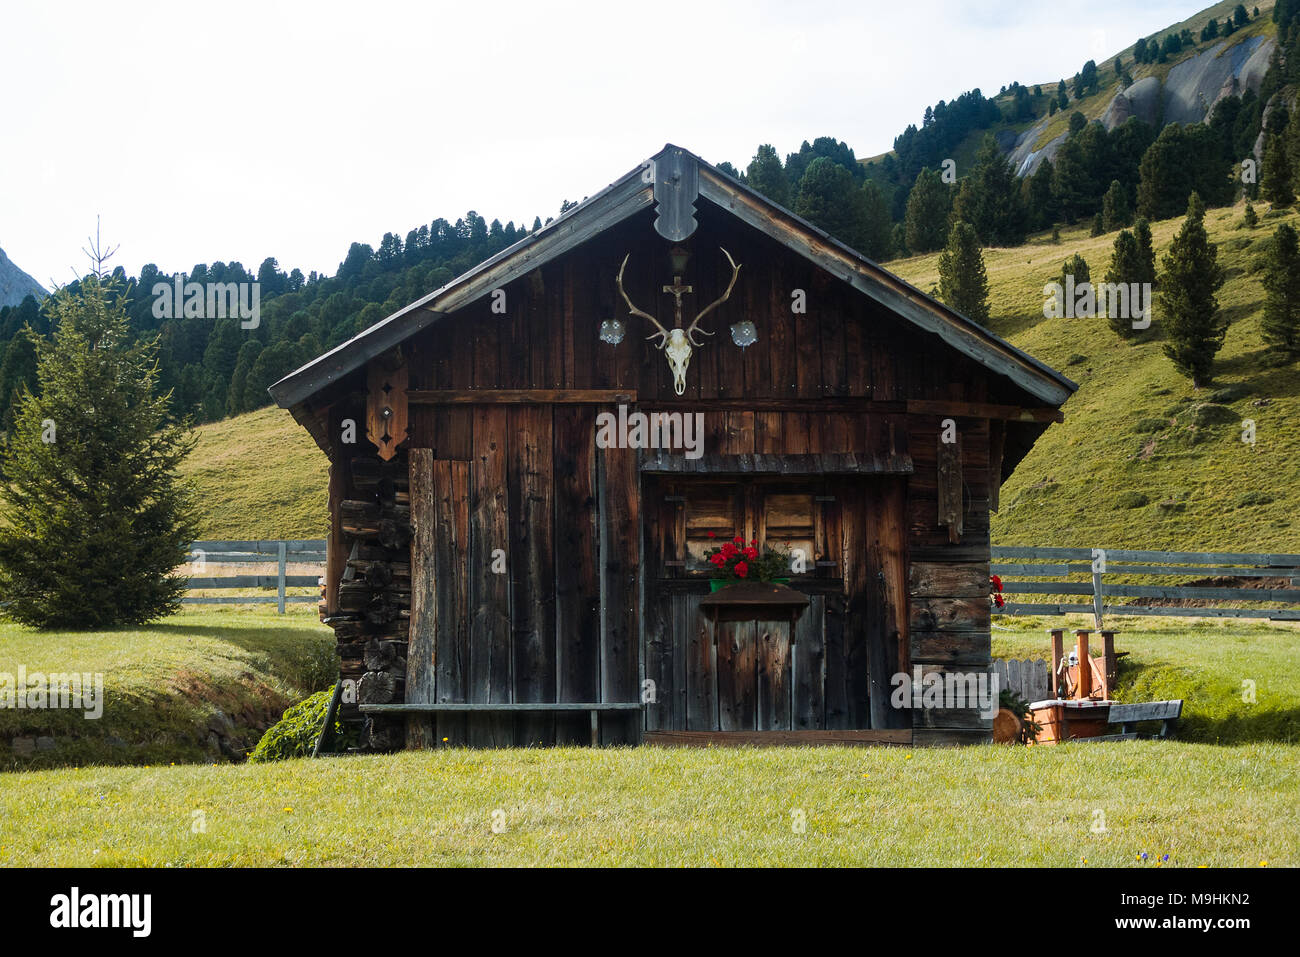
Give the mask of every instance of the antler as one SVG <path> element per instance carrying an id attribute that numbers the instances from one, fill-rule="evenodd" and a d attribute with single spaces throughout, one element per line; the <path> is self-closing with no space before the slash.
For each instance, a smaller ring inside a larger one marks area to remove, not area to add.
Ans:
<path id="1" fill-rule="evenodd" d="M 624 288 L 622 280 L 624 270 L 630 257 L 630 253 L 625 256 L 616 279 L 617 287 L 625 301 L 632 315 L 638 316 L 651 322 L 659 331 L 646 337 L 647 340 L 657 338 L 662 339 L 657 347 L 663 349 L 669 337 L 669 331 L 652 316 L 633 305 Z"/>
<path id="2" fill-rule="evenodd" d="M 726 257 L 733 270 L 731 278 L 723 295 L 699 312 L 686 331 L 687 336 L 693 345 L 698 346 L 703 344 L 694 340 L 693 335 L 697 331 L 701 334 L 710 336 L 714 334 L 704 329 L 697 329 L 698 324 L 708 313 L 726 301 L 730 296 L 737 279 L 740 266 L 735 263 L 729 252 L 725 248 L 719 247 Z"/>

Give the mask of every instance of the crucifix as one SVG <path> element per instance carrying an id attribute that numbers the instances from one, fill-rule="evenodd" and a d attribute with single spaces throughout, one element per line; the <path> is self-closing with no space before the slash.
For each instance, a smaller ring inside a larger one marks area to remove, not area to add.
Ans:
<path id="1" fill-rule="evenodd" d="M 678 328 L 682 323 L 682 295 L 693 292 L 693 286 L 682 284 L 680 275 L 675 275 L 673 284 L 663 286 L 661 291 L 674 295 L 676 305 L 675 308 L 675 323 Z"/>

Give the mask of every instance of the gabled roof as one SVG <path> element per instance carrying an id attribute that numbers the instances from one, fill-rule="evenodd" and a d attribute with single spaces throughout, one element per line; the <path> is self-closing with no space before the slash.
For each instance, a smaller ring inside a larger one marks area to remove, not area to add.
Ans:
<path id="1" fill-rule="evenodd" d="M 922 329 L 935 334 L 958 351 L 1010 380 L 1031 396 L 1058 407 L 1078 388 L 1074 382 L 880 267 L 810 223 L 774 203 L 684 149 L 670 145 L 548 225 L 303 366 L 271 386 L 268 391 L 281 407 L 293 407 L 437 321 L 563 254 L 627 218 L 652 206 L 657 208 L 656 231 L 675 242 L 688 237 L 695 229 L 694 210 L 699 197 L 711 202 L 834 275 Z"/>

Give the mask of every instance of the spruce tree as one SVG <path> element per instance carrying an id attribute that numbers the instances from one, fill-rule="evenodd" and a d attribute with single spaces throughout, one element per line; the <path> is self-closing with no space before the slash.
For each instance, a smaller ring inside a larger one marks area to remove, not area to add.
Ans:
<path id="1" fill-rule="evenodd" d="M 1079 254 L 1075 252 L 1069 259 L 1065 260 L 1060 277 L 1060 281 L 1063 286 L 1067 285 L 1067 278 L 1072 276 L 1072 283 L 1076 289 L 1082 284 L 1091 282 L 1090 269 L 1085 259 Z"/>
<path id="2" fill-rule="evenodd" d="M 1103 214 L 1099 212 L 1094 215 L 1091 227 L 1090 234 L 1092 237 L 1101 236 L 1106 232 Z"/>
<path id="3" fill-rule="evenodd" d="M 1243 217 L 1243 226 L 1246 228 L 1253 228 L 1258 222 L 1258 216 L 1254 208 L 1253 204 L 1248 201 L 1245 206 Z"/>
<path id="4" fill-rule="evenodd" d="M 956 221 L 951 225 L 947 246 L 939 258 L 940 297 L 950 308 L 978 323 L 987 323 L 989 318 L 988 281 L 980 247 L 974 228 L 964 221 Z"/>
<path id="5" fill-rule="evenodd" d="M 1215 294 L 1225 281 L 1223 270 L 1217 262 L 1217 249 L 1209 240 L 1204 224 L 1204 206 L 1198 193 L 1192 193 L 1185 220 L 1162 260 L 1163 270 L 1160 295 L 1160 314 L 1167 330 L 1164 351 L 1181 373 L 1191 378 L 1195 389 L 1210 382 L 1214 357 L 1222 346 L 1226 332 Z"/>
<path id="6" fill-rule="evenodd" d="M 1126 229 L 1120 231 L 1114 242 L 1112 254 L 1104 279 L 1107 285 L 1125 285 L 1131 288 L 1133 284 L 1142 282 L 1140 277 L 1144 269 L 1137 241 L 1133 233 Z M 1124 338 L 1131 337 L 1134 331 L 1132 324 L 1132 301 L 1130 297 L 1130 316 L 1118 316 L 1113 308 L 1108 310 L 1107 320 L 1112 330 Z"/>
<path id="7" fill-rule="evenodd" d="M 869 259 L 881 261 L 890 258 L 892 242 L 892 224 L 888 203 L 879 187 L 875 182 L 869 180 L 864 182 L 855 199 L 858 210 L 857 242 L 855 247 Z"/>
<path id="8" fill-rule="evenodd" d="M 826 157 L 816 157 L 807 167 L 800 181 L 795 195 L 793 211 L 842 242 L 857 248 L 860 243 L 860 206 L 858 190 L 851 174 L 845 167 Z"/>
<path id="9" fill-rule="evenodd" d="M 1138 245 L 1139 259 L 1142 267 L 1140 273 L 1135 281 L 1149 283 L 1154 287 L 1157 282 L 1155 262 L 1155 255 L 1151 230 L 1147 219 L 1139 217 L 1136 221 L 1133 228 L 1135 239 Z"/>
<path id="10" fill-rule="evenodd" d="M 1282 137 L 1276 133 L 1268 135 L 1263 156 L 1263 166 L 1259 194 L 1275 208 L 1284 208 L 1289 206 L 1296 200 L 1293 188 L 1291 167 Z"/>
<path id="11" fill-rule="evenodd" d="M 1300 245 L 1295 229 L 1283 222 L 1275 231 L 1262 283 L 1266 291 L 1266 301 L 1261 321 L 1262 337 L 1271 347 L 1277 357 L 1284 361 L 1300 357 Z"/>
<path id="12" fill-rule="evenodd" d="M 40 343 L 37 368 L 40 396 L 24 390 L 13 432 L 2 456 L 8 483 L 0 507 L 0 586 L 6 617 L 41 628 L 91 629 L 143 623 L 177 611 L 188 581 L 173 571 L 185 561 L 196 532 L 191 489 L 179 479 L 175 470 L 194 445 L 188 429 L 168 420 L 168 396 L 154 395 L 158 374 L 156 339 L 131 341 L 123 289 L 95 274 L 53 295 L 49 308 L 55 324 L 51 340 Z"/>
<path id="13" fill-rule="evenodd" d="M 1104 231 L 1108 232 L 1128 226 L 1130 221 L 1130 215 L 1126 193 L 1121 183 L 1117 180 L 1112 180 L 1111 184 L 1103 198 L 1102 211 Z"/>
<path id="14" fill-rule="evenodd" d="M 949 189 L 942 181 L 938 172 L 922 168 L 908 197 L 904 221 L 907 248 L 913 253 L 927 253 L 943 248 L 947 237 L 947 219 L 951 202 Z"/>
<path id="15" fill-rule="evenodd" d="M 967 179 L 971 193 L 971 204 L 961 212 L 974 228 L 982 243 L 1001 246 L 1018 246 L 1024 242 L 1026 230 L 1025 214 L 1014 169 L 991 135 L 986 135 L 977 154 L 975 168 Z"/>
<path id="16" fill-rule="evenodd" d="M 788 208 L 790 204 L 790 187 L 786 172 L 776 149 L 767 143 L 759 146 L 754 157 L 747 168 L 747 184 L 753 189 L 773 202 Z"/>

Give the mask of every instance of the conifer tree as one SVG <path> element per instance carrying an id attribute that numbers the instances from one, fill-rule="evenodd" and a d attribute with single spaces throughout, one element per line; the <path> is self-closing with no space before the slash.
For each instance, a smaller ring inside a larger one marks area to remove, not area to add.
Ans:
<path id="1" fill-rule="evenodd" d="M 949 189 L 942 181 L 938 172 L 922 168 L 908 197 L 904 221 L 907 248 L 913 253 L 927 253 L 943 248 L 947 237 L 947 220 L 951 201 Z"/>
<path id="2" fill-rule="evenodd" d="M 1258 216 L 1252 203 L 1247 200 L 1243 217 L 1243 226 L 1247 228 L 1253 228 L 1258 222 Z"/>
<path id="3" fill-rule="evenodd" d="M 1060 279 L 1062 286 L 1067 285 L 1067 278 L 1072 277 L 1072 283 L 1076 288 L 1082 284 L 1091 282 L 1090 269 L 1085 259 L 1080 254 L 1075 253 L 1064 262 Z"/>
<path id="4" fill-rule="evenodd" d="M 747 169 L 747 184 L 752 188 L 773 202 L 788 208 L 790 204 L 790 186 L 785 169 L 775 148 L 767 144 L 759 146 Z"/>
<path id="5" fill-rule="evenodd" d="M 1137 241 L 1133 233 L 1126 229 L 1120 231 L 1113 245 L 1112 255 L 1104 279 L 1105 284 L 1132 286 L 1141 282 L 1140 278 L 1143 268 Z M 1118 309 L 1110 308 L 1107 317 L 1109 326 L 1124 339 L 1133 335 L 1132 316 L 1117 316 Z"/>
<path id="6" fill-rule="evenodd" d="M 168 420 L 168 396 L 154 395 L 158 374 L 156 338 L 132 341 L 122 288 L 100 274 L 96 273 L 56 293 L 49 305 L 54 322 L 53 338 L 40 344 L 37 367 L 40 396 L 24 390 L 12 434 L 2 456 L 8 483 L 0 509 L 0 592 L 8 603 L 3 612 L 10 619 L 41 628 L 92 629 L 147 622 L 177 611 L 188 579 L 173 572 L 185 560 L 196 531 L 191 493 L 175 470 L 194 445 L 188 429 Z"/>
<path id="7" fill-rule="evenodd" d="M 962 210 L 963 217 L 974 227 L 981 242 L 989 245 L 1016 246 L 1025 242 L 1026 218 L 1014 169 L 991 135 L 986 135 L 977 154 L 975 168 L 964 184 L 970 187 L 970 205 Z"/>
<path id="8" fill-rule="evenodd" d="M 870 179 L 863 183 L 855 198 L 859 215 L 856 248 L 871 260 L 882 261 L 890 257 L 892 242 L 892 222 L 887 201 L 878 185 Z"/>
<path id="9" fill-rule="evenodd" d="M 1117 180 L 1113 180 L 1103 198 L 1102 213 L 1104 231 L 1108 232 L 1128 226 L 1131 218 L 1126 193 L 1121 183 Z"/>
<path id="10" fill-rule="evenodd" d="M 1275 231 L 1262 283 L 1266 291 L 1266 301 L 1261 321 L 1262 337 L 1271 347 L 1277 357 L 1284 361 L 1300 357 L 1300 245 L 1295 229 L 1286 223 L 1281 223 Z"/>
<path id="11" fill-rule="evenodd" d="M 1157 282 L 1154 247 L 1150 225 L 1146 219 L 1141 217 L 1136 220 L 1133 228 L 1134 236 L 1138 246 L 1139 260 L 1142 266 L 1141 271 L 1135 281 L 1149 283 L 1154 287 Z"/>
<path id="12" fill-rule="evenodd" d="M 940 297 L 950 308 L 978 323 L 987 323 L 989 317 L 988 282 L 982 254 L 974 228 L 964 221 L 955 221 L 950 228 L 948 243 L 939 259 Z"/>
<path id="13" fill-rule="evenodd" d="M 1214 357 L 1222 346 L 1226 332 L 1226 324 L 1220 315 L 1216 292 L 1225 283 L 1223 269 L 1217 262 L 1217 249 L 1209 240 L 1204 224 L 1204 207 L 1198 193 L 1192 193 L 1185 220 L 1162 260 L 1160 314 L 1167 330 L 1164 352 L 1174 363 L 1179 372 L 1191 378 L 1195 389 L 1210 382 Z"/>
<path id="14" fill-rule="evenodd" d="M 1259 194 L 1275 208 L 1284 208 L 1289 206 L 1296 200 L 1293 188 L 1291 166 L 1282 137 L 1276 133 L 1268 135 L 1263 156 L 1263 166 Z"/>

